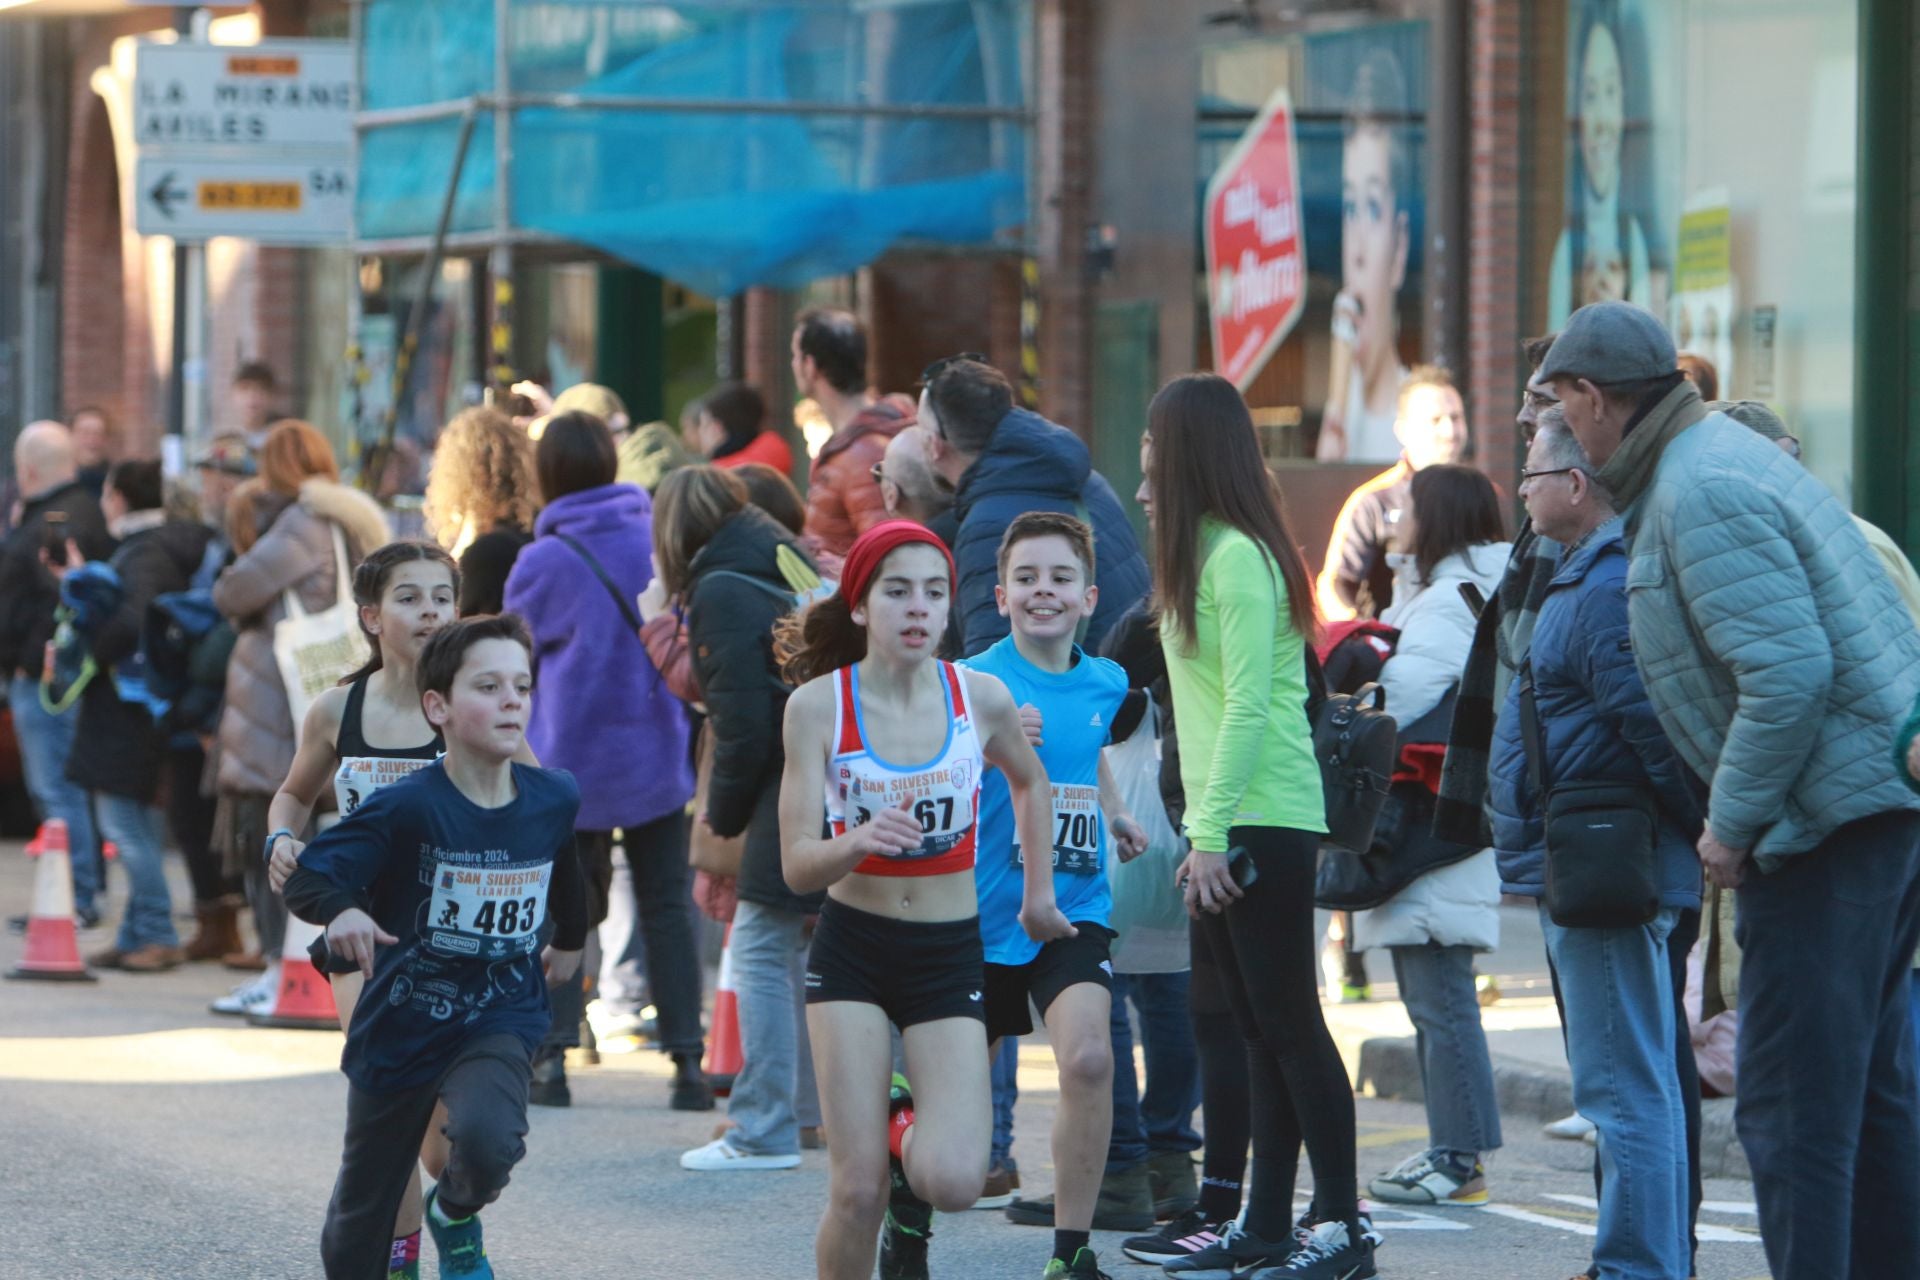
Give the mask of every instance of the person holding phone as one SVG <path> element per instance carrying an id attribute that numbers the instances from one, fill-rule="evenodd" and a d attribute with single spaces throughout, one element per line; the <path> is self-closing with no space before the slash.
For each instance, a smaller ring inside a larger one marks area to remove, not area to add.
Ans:
<path id="1" fill-rule="evenodd" d="M 1212 373 L 1180 376 L 1162 389 L 1150 406 L 1143 458 L 1151 501 L 1161 636 L 1175 712 L 1185 742 L 1210 745 L 1180 757 L 1191 851 L 1180 869 L 1190 912 L 1219 969 L 1248 1051 L 1252 1088 L 1253 1172 L 1243 1225 L 1229 1227 L 1219 1244 L 1165 1265 L 1170 1275 L 1239 1275 L 1259 1267 L 1272 1280 L 1371 1277 L 1375 1240 L 1357 1205 L 1354 1104 L 1346 1072 L 1321 1014 L 1313 964 L 1313 891 L 1320 836 L 1327 832 L 1322 789 L 1308 722 L 1305 649 L 1316 627 L 1310 580 L 1283 515 L 1277 487 L 1264 468 L 1250 412 L 1234 385 Z M 1314 1198 L 1302 1232 L 1295 1235 L 1292 1195 L 1303 1140 L 1314 1172 Z"/>

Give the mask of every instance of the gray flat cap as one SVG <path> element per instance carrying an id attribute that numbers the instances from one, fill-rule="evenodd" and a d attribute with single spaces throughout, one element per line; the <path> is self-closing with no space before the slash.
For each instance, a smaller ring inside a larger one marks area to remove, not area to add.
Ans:
<path id="1" fill-rule="evenodd" d="M 1782 419 L 1763 403 L 1749 400 L 1709 402 L 1707 409 L 1722 413 L 1773 442 L 1792 438 L 1792 434 Z"/>
<path id="2" fill-rule="evenodd" d="M 1608 301 L 1587 305 L 1574 313 L 1560 332 L 1535 377 L 1542 383 L 1561 377 L 1585 379 L 1601 386 L 1647 381 L 1677 372 L 1676 350 L 1667 328 L 1649 311 L 1632 303 Z"/>

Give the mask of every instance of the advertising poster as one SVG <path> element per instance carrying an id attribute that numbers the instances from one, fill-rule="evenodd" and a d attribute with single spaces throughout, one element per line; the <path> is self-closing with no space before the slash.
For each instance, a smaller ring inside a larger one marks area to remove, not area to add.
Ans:
<path id="1" fill-rule="evenodd" d="M 1737 384 L 1732 330 L 1736 303 L 1732 266 L 1731 223 L 1726 189 L 1722 188 L 1699 192 L 1688 202 L 1680 217 L 1669 324 L 1677 351 L 1702 356 L 1714 366 L 1722 391 Z"/>

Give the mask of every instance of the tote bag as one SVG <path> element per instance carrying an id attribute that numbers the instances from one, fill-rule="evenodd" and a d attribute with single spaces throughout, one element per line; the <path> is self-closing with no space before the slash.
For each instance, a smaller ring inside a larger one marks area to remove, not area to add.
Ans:
<path id="1" fill-rule="evenodd" d="M 1186 843 L 1170 823 L 1159 788 L 1161 746 L 1156 709 L 1150 697 L 1140 724 L 1125 741 L 1104 748 L 1103 754 L 1125 805 L 1148 836 L 1148 850 L 1127 864 L 1113 857 L 1107 867 L 1113 902 L 1111 925 L 1117 936 L 1112 945 L 1114 970 L 1123 973 L 1183 972 L 1190 967 L 1188 920 L 1183 894 L 1176 883 L 1177 871 L 1186 854 Z"/>
<path id="2" fill-rule="evenodd" d="M 282 592 L 285 615 L 274 627 L 273 650 L 296 730 L 303 724 L 307 711 L 320 694 L 366 663 L 372 651 L 360 628 L 351 589 L 346 542 L 338 524 L 331 526 L 336 573 L 336 598 L 333 606 L 310 613 L 303 608 L 294 589 Z"/>

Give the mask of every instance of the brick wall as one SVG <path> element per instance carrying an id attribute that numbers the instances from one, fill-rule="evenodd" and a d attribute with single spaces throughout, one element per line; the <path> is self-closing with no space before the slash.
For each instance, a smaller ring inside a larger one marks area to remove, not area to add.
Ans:
<path id="1" fill-rule="evenodd" d="M 1469 416 L 1478 435 L 1477 464 L 1511 493 L 1518 459 L 1514 414 L 1525 367 L 1520 352 L 1520 291 L 1524 268 L 1521 218 L 1522 118 L 1524 91 L 1522 0 L 1473 0 L 1470 18 L 1470 98 L 1468 115 L 1467 392 Z"/>
<path id="2" fill-rule="evenodd" d="M 1092 339 L 1093 287 L 1086 264 L 1086 233 L 1091 222 L 1094 175 L 1094 7 L 1090 0 L 1040 0 L 1035 13 L 1036 114 L 1033 167 L 1035 190 L 1030 198 L 1035 251 L 1040 271 L 1040 412 L 1086 436 L 1092 420 Z"/>
<path id="3" fill-rule="evenodd" d="M 128 307 L 139 298 L 128 296 L 123 287 L 123 251 L 118 178 L 106 105 L 82 83 L 76 89 L 68 161 L 69 178 L 64 201 L 60 328 L 62 354 L 60 412 L 64 414 L 85 403 L 105 406 L 120 426 L 122 449 L 138 445 L 141 433 L 136 411 L 145 411 L 145 389 L 131 331 L 145 329 Z"/>

